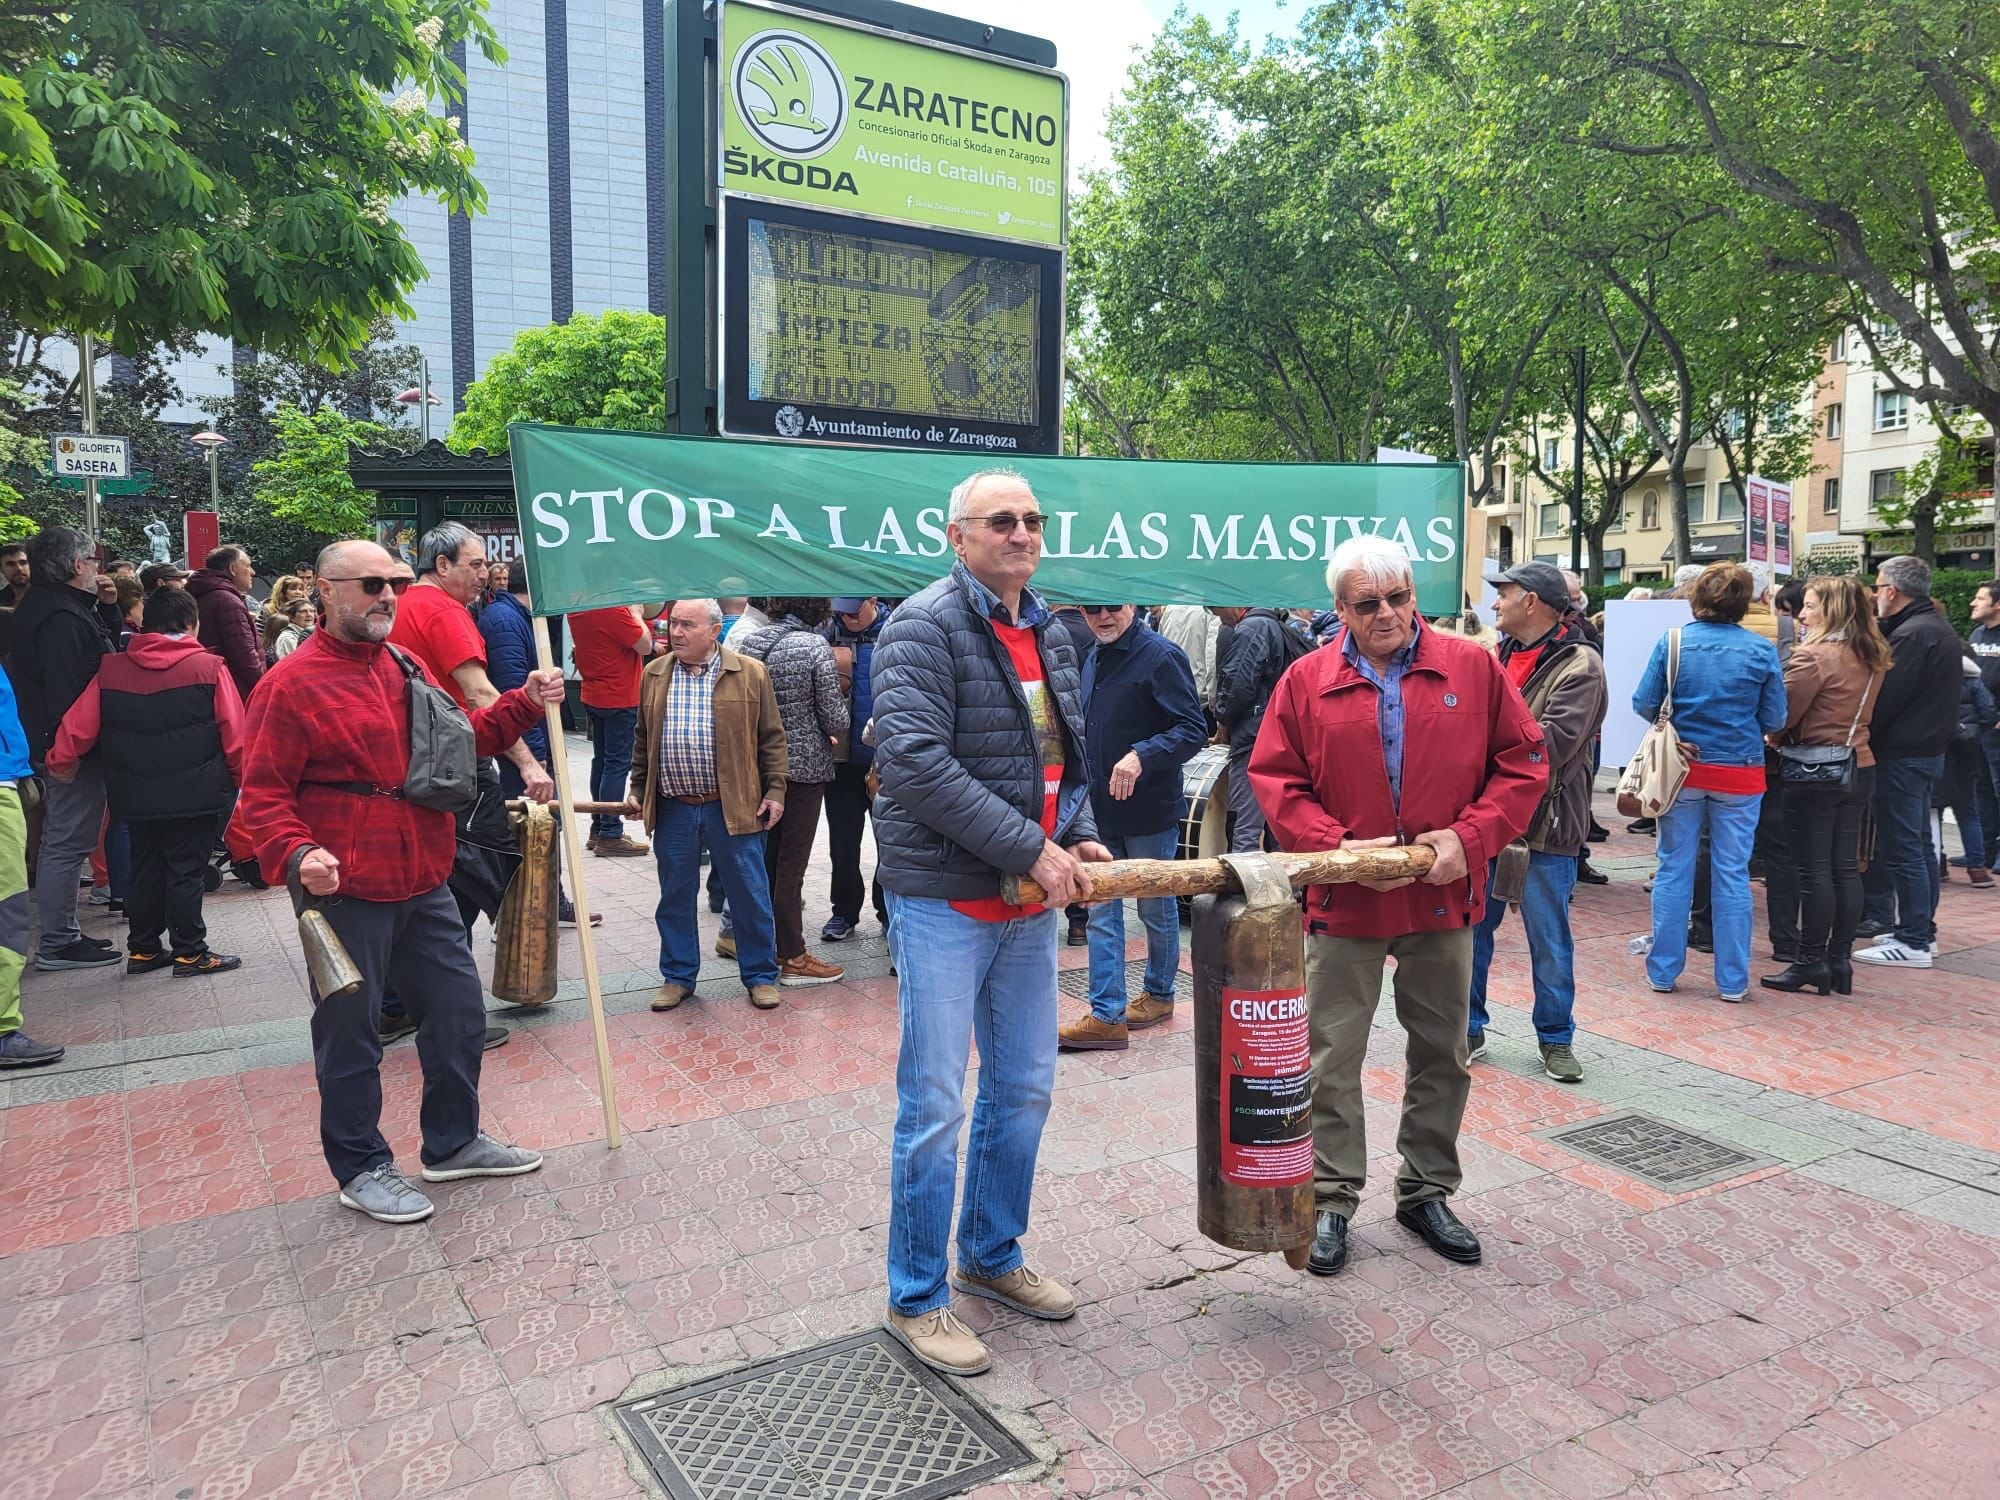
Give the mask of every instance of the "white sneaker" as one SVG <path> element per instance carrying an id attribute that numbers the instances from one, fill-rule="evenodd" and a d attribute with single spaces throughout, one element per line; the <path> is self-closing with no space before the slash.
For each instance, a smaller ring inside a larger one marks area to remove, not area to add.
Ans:
<path id="1" fill-rule="evenodd" d="M 1882 966 L 1928 969 L 1933 967 L 1934 949 L 1904 943 L 1890 939 L 1873 946 L 1857 950 L 1852 955 L 1854 962 Z"/>

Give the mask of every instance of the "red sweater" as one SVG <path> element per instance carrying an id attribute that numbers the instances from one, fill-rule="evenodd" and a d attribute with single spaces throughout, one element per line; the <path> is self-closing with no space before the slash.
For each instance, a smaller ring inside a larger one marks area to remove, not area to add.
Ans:
<path id="1" fill-rule="evenodd" d="M 377 902 L 397 902 L 436 888 L 449 877 L 456 853 L 453 815 L 388 797 L 366 796 L 309 783 L 353 781 L 398 788 L 406 776 L 410 754 L 407 688 L 401 671 L 382 645 L 349 643 L 320 628 L 266 675 L 249 703 L 242 788 L 236 820 L 254 846 L 266 880 L 282 885 L 287 860 L 302 845 L 321 845 L 341 862 L 339 894 Z M 497 755 L 543 715 L 520 688 L 469 714 L 481 756 Z"/>

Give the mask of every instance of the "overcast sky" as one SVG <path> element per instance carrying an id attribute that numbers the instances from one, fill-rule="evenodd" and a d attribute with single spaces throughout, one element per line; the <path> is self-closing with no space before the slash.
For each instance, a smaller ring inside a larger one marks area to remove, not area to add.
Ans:
<path id="1" fill-rule="evenodd" d="M 1144 47 L 1174 9 L 1176 0 L 917 0 L 929 8 L 988 22 L 1052 40 L 1058 49 L 1058 66 L 1070 79 L 1072 181 L 1077 168 L 1108 163 L 1103 131 L 1106 108 L 1122 87 L 1136 51 Z M 1187 7 L 1221 23 L 1233 12 L 1240 16 L 1244 32 L 1258 41 L 1272 32 L 1289 32 L 1308 0 L 1192 0 Z"/>

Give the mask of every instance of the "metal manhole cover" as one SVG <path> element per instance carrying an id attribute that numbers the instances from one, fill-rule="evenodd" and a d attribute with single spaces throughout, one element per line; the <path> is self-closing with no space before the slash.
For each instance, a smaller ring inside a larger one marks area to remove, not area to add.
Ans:
<path id="1" fill-rule="evenodd" d="M 829 1342 L 616 1407 L 617 1417 L 669 1495 L 681 1500 L 928 1500 L 953 1495 L 1032 1462 L 1032 1456 L 966 1396 L 919 1362 L 882 1329 Z"/>
<path id="2" fill-rule="evenodd" d="M 1774 1158 L 1720 1142 L 1643 1113 L 1629 1111 L 1538 1132 L 1539 1136 L 1668 1192 L 1686 1192 L 1775 1164 Z"/>
<path id="3" fill-rule="evenodd" d="M 1087 964 L 1076 968 L 1058 971 L 1058 992 L 1078 998 L 1088 999 L 1090 990 L 1090 973 Z M 1141 993 L 1146 965 L 1146 960 L 1140 959 L 1127 962 L 1127 996 L 1135 998 Z M 1191 977 L 1183 970 L 1176 977 L 1175 991 L 1177 998 L 1186 999 L 1192 995 Z"/>

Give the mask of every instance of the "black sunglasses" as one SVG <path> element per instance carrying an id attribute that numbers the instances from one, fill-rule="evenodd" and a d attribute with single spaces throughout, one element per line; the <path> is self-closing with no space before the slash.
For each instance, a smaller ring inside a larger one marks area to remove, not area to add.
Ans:
<path id="1" fill-rule="evenodd" d="M 1363 617 L 1372 617 L 1384 604 L 1393 610 L 1399 610 L 1409 604 L 1413 596 L 1413 589 L 1402 589 L 1381 597 L 1375 597 L 1346 601 L 1346 607 Z"/>
<path id="2" fill-rule="evenodd" d="M 982 522 L 998 535 L 1009 535 L 1019 526 L 1025 526 L 1031 534 L 1040 534 L 1048 518 L 1040 512 L 1017 516 L 1006 511 L 976 518 L 969 518 L 966 524 L 971 525 Z"/>
<path id="3" fill-rule="evenodd" d="M 1114 614 L 1123 609 L 1124 605 L 1083 605 L 1078 607 L 1085 616 L 1094 616 L 1108 614 Z"/>
<path id="4" fill-rule="evenodd" d="M 414 581 L 378 576 L 343 576 L 323 575 L 323 581 L 339 583 L 352 582 L 358 584 L 369 597 L 379 596 L 386 587 L 399 595 Z"/>

